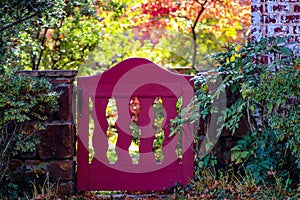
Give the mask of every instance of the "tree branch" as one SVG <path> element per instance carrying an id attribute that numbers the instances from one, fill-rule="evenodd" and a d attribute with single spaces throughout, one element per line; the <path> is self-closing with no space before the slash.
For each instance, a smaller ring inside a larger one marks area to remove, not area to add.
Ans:
<path id="1" fill-rule="evenodd" d="M 2 27 L 0 28 L 0 32 L 1 32 L 10 28 L 27 20 L 33 17 L 38 15 L 38 12 L 35 12 L 35 13 L 27 17 L 22 19 L 18 19 L 18 20 L 4 27 Z"/>
<path id="2" fill-rule="evenodd" d="M 200 17 L 204 11 L 205 9 L 205 4 L 209 1 L 207 0 L 203 3 L 200 3 L 201 7 L 201 9 L 198 14 L 194 24 L 192 28 L 195 29 L 197 25 L 198 21 Z"/>
<path id="3" fill-rule="evenodd" d="M 43 36 L 42 41 L 42 47 L 39 57 L 38 62 L 36 66 L 36 70 L 39 70 L 40 61 L 41 61 L 44 49 L 44 45 L 46 40 L 46 34 L 48 30 L 47 26 L 45 29 L 42 38 Z"/>
<path id="4" fill-rule="evenodd" d="M 204 1 L 206 2 L 202 3 L 201 3 L 197 0 L 197 2 L 201 5 L 201 9 L 200 10 L 192 27 L 192 31 L 194 47 L 193 56 L 192 66 L 193 70 L 196 70 L 195 66 L 196 62 L 197 50 L 197 40 L 196 27 L 198 23 L 200 17 L 203 13 L 205 9 L 205 4 L 209 1 L 207 0 Z"/>
<path id="5" fill-rule="evenodd" d="M 183 18 L 189 21 L 193 21 L 191 19 L 185 16 L 179 15 L 180 16 L 176 16 L 174 17 Z"/>
<path id="6" fill-rule="evenodd" d="M 37 55 L 33 53 L 35 52 L 32 50 L 33 57 L 32 58 L 32 70 L 35 70 L 36 68 L 36 63 L 35 63 Z M 40 31 L 41 33 L 40 27 L 37 32 L 36 40 L 37 39 L 38 40 L 40 36 Z"/>
<path id="7" fill-rule="evenodd" d="M 195 1 L 202 6 L 202 3 L 198 0 Z"/>

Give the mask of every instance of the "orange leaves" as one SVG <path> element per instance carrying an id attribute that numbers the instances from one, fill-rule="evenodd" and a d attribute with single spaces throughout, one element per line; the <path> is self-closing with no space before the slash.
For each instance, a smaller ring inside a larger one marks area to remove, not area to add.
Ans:
<path id="1" fill-rule="evenodd" d="M 138 118 L 140 111 L 141 108 L 140 103 L 137 97 L 133 97 L 130 101 L 129 108 L 130 114 L 133 121 L 137 123 L 138 122 Z"/>
<path id="2" fill-rule="evenodd" d="M 196 22 L 199 12 L 204 7 L 204 11 L 201 15 L 198 21 L 202 25 L 201 28 L 214 34 L 217 38 L 223 36 L 236 40 L 244 39 L 244 34 L 240 34 L 239 32 L 245 32 L 250 26 L 251 21 L 250 10 L 250 0 L 226 0 L 222 1 L 212 0 L 196 0 L 188 1 L 166 0 L 150 0 L 145 3 L 141 4 L 139 8 L 143 16 L 147 16 L 138 27 L 144 26 L 148 28 L 151 27 L 157 29 L 163 29 L 174 26 L 170 22 L 174 20 L 181 25 L 177 26 L 187 30 Z M 186 23 L 179 19 L 185 19 L 186 19 Z"/>

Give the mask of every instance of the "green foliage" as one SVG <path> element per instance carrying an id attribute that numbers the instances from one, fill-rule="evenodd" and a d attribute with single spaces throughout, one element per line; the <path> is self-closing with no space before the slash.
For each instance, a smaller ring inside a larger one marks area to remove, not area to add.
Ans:
<path id="1" fill-rule="evenodd" d="M 248 118 L 249 127 L 251 127 L 250 134 L 244 137 L 233 149 L 232 159 L 236 163 L 242 163 L 246 170 L 252 173 L 256 183 L 266 182 L 285 181 L 289 185 L 293 182 L 295 184 L 299 183 L 300 165 L 300 156 L 299 152 L 300 146 L 300 127 L 299 118 L 300 110 L 299 106 L 300 86 L 299 71 L 292 68 L 292 62 L 294 58 L 293 53 L 287 46 L 282 38 L 272 38 L 268 40 L 263 40 L 257 45 L 255 54 L 249 54 L 257 58 L 262 54 L 280 53 L 282 59 L 276 59 L 267 66 L 260 65 L 255 62 L 251 64 L 246 63 L 248 68 L 238 68 L 243 71 L 239 75 L 230 77 L 235 83 L 239 83 L 238 87 L 241 94 L 241 100 L 245 103 L 240 108 Z M 270 175 L 276 172 L 277 180 Z M 234 114 L 239 116 L 239 111 Z M 227 124 L 234 120 L 230 119 Z"/>
<path id="2" fill-rule="evenodd" d="M 39 140 L 35 136 L 35 132 L 44 128 L 40 122 L 47 120 L 47 116 L 52 111 L 58 109 L 57 102 L 59 95 L 57 92 L 53 92 L 50 84 L 47 80 L 43 79 L 12 74 L 10 73 L 6 73 L 0 76 L 0 153 L 1 157 L 0 162 L 0 181 L 1 189 L 0 193 L 1 195 L 5 194 L 10 195 L 4 191 L 9 192 L 13 189 L 17 189 L 18 186 L 13 184 L 13 180 L 10 180 L 11 176 L 8 176 L 9 167 L 12 157 L 26 152 L 30 152 L 34 151 Z"/>
<path id="3" fill-rule="evenodd" d="M 0 45 L 1 49 L 0 54 L 0 58 L 1 68 L 5 67 L 8 69 L 21 69 L 25 66 L 21 66 L 23 57 L 19 56 L 16 57 L 16 53 L 22 49 L 21 40 L 21 34 L 27 33 L 37 40 L 42 41 L 42 39 L 39 35 L 43 28 L 57 26 L 65 13 L 66 12 L 62 9 L 66 6 L 63 0 L 47 1 L 31 1 L 27 0 L 13 1 L 9 1 L 5 0 L 0 2 L 0 26 L 2 27 L 0 30 Z M 42 47 L 36 43 L 30 41 L 28 37 L 24 49 L 31 50 L 32 58 L 32 69 L 38 62 L 39 54 Z"/>
<path id="4" fill-rule="evenodd" d="M 241 164 L 245 167 L 246 171 L 252 173 L 256 183 L 276 181 L 267 174 L 276 173 L 281 180 L 291 180 L 287 183 L 299 182 L 298 178 L 294 177 L 299 177 L 300 163 L 299 155 L 300 143 L 299 115 L 300 113 L 299 105 L 300 86 L 299 71 L 292 68 L 292 64 L 295 57 L 292 50 L 288 48 L 287 38 L 264 38 L 257 43 L 250 43 L 237 51 L 229 51 L 216 56 L 221 65 L 219 66 L 218 71 L 225 72 L 224 79 L 225 84 L 232 94 L 238 95 L 238 100 L 229 109 L 227 108 L 223 116 L 226 121 L 223 126 L 234 133 L 242 116 L 246 116 L 250 129 L 250 133 L 243 138 L 233 149 L 232 159 L 237 164 Z M 273 60 L 269 63 L 264 62 L 264 57 L 273 57 Z M 229 71 L 228 75 L 225 71 Z"/>
<path id="5" fill-rule="evenodd" d="M 294 66 L 300 66 L 300 57 L 299 57 L 295 59 L 294 62 Z"/>
<path id="6" fill-rule="evenodd" d="M 0 98 L 1 115 L 0 128 L 3 129 L 4 125 L 12 121 L 18 122 L 22 123 L 31 120 L 45 120 L 46 118 L 45 112 L 47 108 L 55 108 L 56 104 L 57 97 L 57 93 L 51 90 L 51 86 L 47 80 L 31 77 L 14 75 L 10 74 L 6 74 L 1 77 L 0 82 L 1 89 Z"/>
<path id="7" fill-rule="evenodd" d="M 80 20 L 78 20 L 79 16 L 67 18 L 61 28 L 57 30 L 48 30 L 52 37 L 48 39 L 46 43 L 44 53 L 41 62 L 41 68 L 48 69 L 77 69 L 80 64 L 84 62 L 85 58 L 89 55 L 91 50 L 94 49 L 99 42 L 101 37 L 102 26 L 97 19 L 89 19 L 86 17 L 80 17 Z"/>
<path id="8" fill-rule="evenodd" d="M 67 69 L 78 67 L 78 61 L 82 62 L 89 51 L 99 43 L 97 39 L 101 33 L 98 28 L 100 24 L 95 14 L 96 10 L 91 1 L 75 0 L 77 1 L 65 1 L 61 0 L 55 1 L 40 1 L 36 2 L 24 0 L 17 3 L 13 1 L 0 8 L 2 26 L 9 27 L 0 31 L 1 39 L 0 44 L 2 48 L 1 54 L 1 63 L 7 69 L 59 69 L 63 66 Z"/>
<path id="9" fill-rule="evenodd" d="M 297 177 L 299 177 L 299 167 L 297 172 L 297 166 L 295 166 L 296 160 L 287 149 L 283 143 L 278 141 L 276 133 L 275 133 L 270 130 L 265 132 L 260 136 L 257 132 L 251 133 L 238 142 L 238 143 L 232 150 L 232 159 L 240 168 L 245 168 L 246 172 L 251 173 L 254 180 L 256 184 L 260 184 L 264 183 L 268 184 L 272 184 L 279 181 L 282 185 L 287 184 L 290 186 L 293 181 L 297 183 Z"/>
<path id="10" fill-rule="evenodd" d="M 232 165 L 238 169 L 252 175 L 253 180 L 258 184 L 264 183 L 269 184 L 280 183 L 295 187 L 299 184 L 300 164 L 300 122 L 299 124 L 300 109 L 298 105 L 300 101 L 300 83 L 299 70 L 293 68 L 296 58 L 297 52 L 293 52 L 289 47 L 288 38 L 274 37 L 269 38 L 262 38 L 259 42 L 250 41 L 244 45 L 233 45 L 228 47 L 228 51 L 217 54 L 212 58 L 211 63 L 215 62 L 218 67 L 205 75 L 195 76 L 196 92 L 196 97 L 186 110 L 177 118 L 172 123 L 176 125 L 172 130 L 176 133 L 183 123 L 190 123 L 201 118 L 208 121 L 213 113 L 220 113 L 218 120 L 220 127 L 217 131 L 219 136 L 224 129 L 234 135 L 238 129 L 242 118 L 246 119 L 247 126 L 249 129 L 249 134 L 245 135 L 232 150 Z M 226 108 L 219 110 L 222 108 L 213 106 L 213 102 L 218 99 L 221 91 L 226 90 L 229 101 Z M 222 84 L 215 84 L 216 80 L 220 75 L 223 81 Z"/>
<path id="11" fill-rule="evenodd" d="M 204 157 L 199 159 L 200 158 L 196 158 L 195 162 L 196 162 L 198 169 L 197 167 L 196 175 L 200 171 L 204 169 L 211 168 L 215 167 L 215 166 L 217 163 L 216 156 L 213 155 L 213 154 L 209 154 Z"/>
<path id="12" fill-rule="evenodd" d="M 292 50 L 288 48 L 287 40 L 283 38 L 264 38 L 257 42 L 250 42 L 244 46 L 231 46 L 227 52 L 223 52 L 218 54 L 213 57 L 218 63 L 217 73 L 210 75 L 205 79 L 198 77 L 194 78 L 196 83 L 200 84 L 201 88 L 206 87 L 207 79 L 213 79 L 221 74 L 223 78 L 223 83 L 216 91 L 217 95 L 220 87 L 225 87 L 227 93 L 237 99 L 231 105 L 222 112 L 222 116 L 225 122 L 222 126 L 233 133 L 236 131 L 238 123 L 242 116 L 247 116 L 249 124 L 253 131 L 261 128 L 266 129 L 269 127 L 261 127 L 258 121 L 253 120 L 255 112 L 267 111 L 263 108 L 267 107 L 270 109 L 277 105 L 283 105 L 280 103 L 286 103 L 286 99 L 294 98 L 298 95 L 292 91 L 298 92 L 299 87 L 294 84 L 298 82 L 297 77 L 299 72 L 291 70 L 291 64 L 294 58 Z M 274 118 L 278 110 L 273 110 L 266 116 L 264 112 L 262 118 L 262 123 L 272 116 Z M 200 96 L 201 102 L 205 91 L 201 89 L 197 91 Z M 267 65 L 264 59 L 269 57 L 275 59 Z M 283 81 L 288 76 L 292 82 Z M 204 111 L 208 106 L 203 105 Z M 268 91 L 267 94 L 263 92 Z"/>
<path id="13" fill-rule="evenodd" d="M 153 126 L 152 125 L 155 135 L 155 136 L 152 147 L 154 154 L 156 162 L 162 162 L 164 157 L 162 150 L 162 148 L 165 136 L 163 128 L 163 122 L 165 118 L 165 115 L 163 105 L 163 100 L 160 98 L 156 98 L 153 104 L 154 117 Z"/>

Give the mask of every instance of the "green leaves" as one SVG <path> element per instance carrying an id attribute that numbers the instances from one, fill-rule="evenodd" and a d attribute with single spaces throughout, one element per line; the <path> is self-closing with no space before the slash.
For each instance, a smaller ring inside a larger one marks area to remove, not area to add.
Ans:
<path id="1" fill-rule="evenodd" d="M 225 128 L 230 133 L 234 135 L 238 129 L 242 118 L 244 123 L 248 123 L 245 127 L 249 127 L 248 134 L 243 137 L 232 149 L 231 153 L 232 165 L 236 166 L 241 170 L 246 170 L 246 173 L 252 174 L 256 183 L 273 183 L 277 181 L 268 174 L 276 172 L 278 177 L 283 180 L 289 180 L 290 177 L 299 177 L 300 172 L 300 109 L 299 105 L 300 101 L 300 73 L 298 69 L 293 67 L 296 57 L 290 48 L 287 38 L 262 38 L 259 42 L 250 41 L 244 45 L 233 45 L 228 47 L 228 51 L 216 54 L 213 58 L 218 67 L 205 75 L 201 75 L 195 76 L 194 81 L 196 88 L 196 97 L 192 104 L 186 110 L 190 112 L 191 118 L 208 120 L 217 110 L 220 114 L 217 118 L 217 123 L 221 126 L 217 131 L 219 136 Z M 228 99 L 227 107 L 223 109 L 213 107 L 211 103 L 220 98 L 217 93 L 225 88 Z M 223 83 L 215 87 L 209 87 L 212 80 L 216 79 L 217 75 L 221 75 Z M 177 126 L 180 127 L 184 123 L 190 122 L 177 120 Z M 297 179 L 286 181 L 290 184 L 294 183 Z M 204 166 L 203 161 L 199 165 Z"/>
<path id="2" fill-rule="evenodd" d="M 35 132 L 44 128 L 41 123 L 41 122 L 46 120 L 51 111 L 58 109 L 57 101 L 59 97 L 59 93 L 52 91 L 51 85 L 47 80 L 39 78 L 17 75 L 10 73 L 5 73 L 4 75 L 0 75 L 0 184 L 6 177 L 6 168 L 10 163 L 11 156 L 26 152 L 34 151 L 39 140 L 35 136 Z"/>
<path id="3" fill-rule="evenodd" d="M 44 118 L 45 113 L 41 113 L 48 107 L 53 109 L 57 109 L 56 101 L 58 97 L 58 93 L 54 92 L 50 92 L 51 90 L 51 86 L 48 81 L 41 79 L 34 78 L 22 76 L 12 75 L 4 75 L 0 80 L 0 109 L 1 107 L 0 115 L 3 117 L 0 121 L 0 126 L 2 126 L 6 123 L 10 121 L 15 121 L 20 122 L 29 121 L 31 118 L 39 120 Z"/>
<path id="4" fill-rule="evenodd" d="M 216 155 L 215 157 L 213 154 L 209 154 L 199 160 L 198 162 L 198 166 L 197 166 L 199 169 L 200 170 L 211 167 L 214 167 L 217 163 Z"/>
<path id="5" fill-rule="evenodd" d="M 100 42 L 97 39 L 101 33 L 98 28 L 100 24 L 96 15 L 96 10 L 91 0 L 87 1 L 82 0 L 70 1 L 59 0 L 41 1 L 32 1 L 20 0 L 16 6 L 14 3 L 8 3 L 4 6 L 0 8 L 0 26 L 3 22 L 3 26 L 7 25 L 11 28 L 0 31 L 1 41 L 0 39 L 1 50 L 0 54 L 2 63 L 7 70 L 11 69 L 15 70 L 20 69 L 59 69 L 65 67 L 65 69 L 76 68 L 82 63 L 89 52 L 92 49 Z M 65 37 L 62 29 L 69 30 Z M 20 18 L 22 19 L 20 23 L 13 23 Z M 73 48 L 70 52 L 66 50 Z"/>
<path id="6" fill-rule="evenodd" d="M 266 174 L 271 171 L 277 171 L 279 177 L 287 178 L 292 175 L 299 176 L 299 153 L 300 146 L 299 139 L 300 135 L 298 122 L 300 110 L 298 105 L 300 93 L 299 71 L 292 68 L 292 63 L 295 58 L 292 50 L 288 48 L 287 42 L 286 38 L 264 38 L 255 45 L 250 43 L 238 51 L 243 56 L 236 56 L 235 60 L 222 64 L 219 69 L 225 70 L 229 65 L 233 71 L 225 75 L 225 83 L 232 93 L 236 92 L 237 86 L 241 95 L 233 105 L 223 113 L 226 119 L 224 128 L 233 127 L 242 111 L 252 129 L 249 135 L 244 136 L 232 150 L 231 157 L 235 164 L 245 167 L 246 171 L 252 174 L 257 183 L 262 181 L 267 182 L 271 182 L 275 179 L 270 179 Z M 270 57 L 273 59 L 269 63 L 263 61 L 262 57 Z M 291 167 L 287 167 L 286 162 L 295 167 L 296 171 Z M 238 102 L 244 102 L 239 104 Z"/>

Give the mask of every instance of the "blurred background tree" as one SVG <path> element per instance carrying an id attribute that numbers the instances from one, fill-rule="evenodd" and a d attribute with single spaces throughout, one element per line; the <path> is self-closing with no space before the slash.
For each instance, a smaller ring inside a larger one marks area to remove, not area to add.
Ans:
<path id="1" fill-rule="evenodd" d="M 1 25 L 0 33 L 0 58 L 2 73 L 5 66 L 6 70 L 27 68 L 36 69 L 39 62 L 40 55 L 42 54 L 42 47 L 45 40 L 42 33 L 44 28 L 57 26 L 63 17 L 64 13 L 63 7 L 65 6 L 63 0 L 53 1 L 39 1 L 17 0 L 10 1 L 8 0 L 3 0 L 0 4 L 0 27 Z M 27 60 L 23 58 L 27 54 L 30 54 L 31 58 Z M 34 42 L 30 39 L 30 38 L 34 38 Z"/>
<path id="2" fill-rule="evenodd" d="M 140 5 L 143 21 L 138 25 L 138 29 L 142 34 L 142 38 L 150 39 L 154 43 L 159 43 L 159 38 L 165 38 L 166 40 L 164 44 L 171 53 L 167 60 L 174 64 L 179 64 L 185 66 L 189 66 L 195 69 L 201 69 L 205 68 L 205 57 L 220 51 L 225 46 L 230 43 L 237 42 L 245 42 L 247 39 L 247 34 L 249 30 L 251 17 L 250 14 L 250 1 L 230 0 L 193 0 L 189 1 L 167 0 L 150 0 Z"/>
<path id="3" fill-rule="evenodd" d="M 1 68 L 12 69 L 30 69 L 34 70 L 41 69 L 78 69 L 81 75 L 94 74 L 104 70 L 129 57 L 144 57 L 164 67 L 172 67 L 183 66 L 198 70 L 204 69 L 208 66 L 205 62 L 205 56 L 222 50 L 228 43 L 245 41 L 250 27 L 250 1 L 228 0 L 219 1 L 215 0 L 168 1 L 164 0 L 135 1 L 131 0 L 71 0 L 52 0 L 46 1 L 16 0 L 12 1 L 4 0 L 0 5 L 0 24 Z"/>

